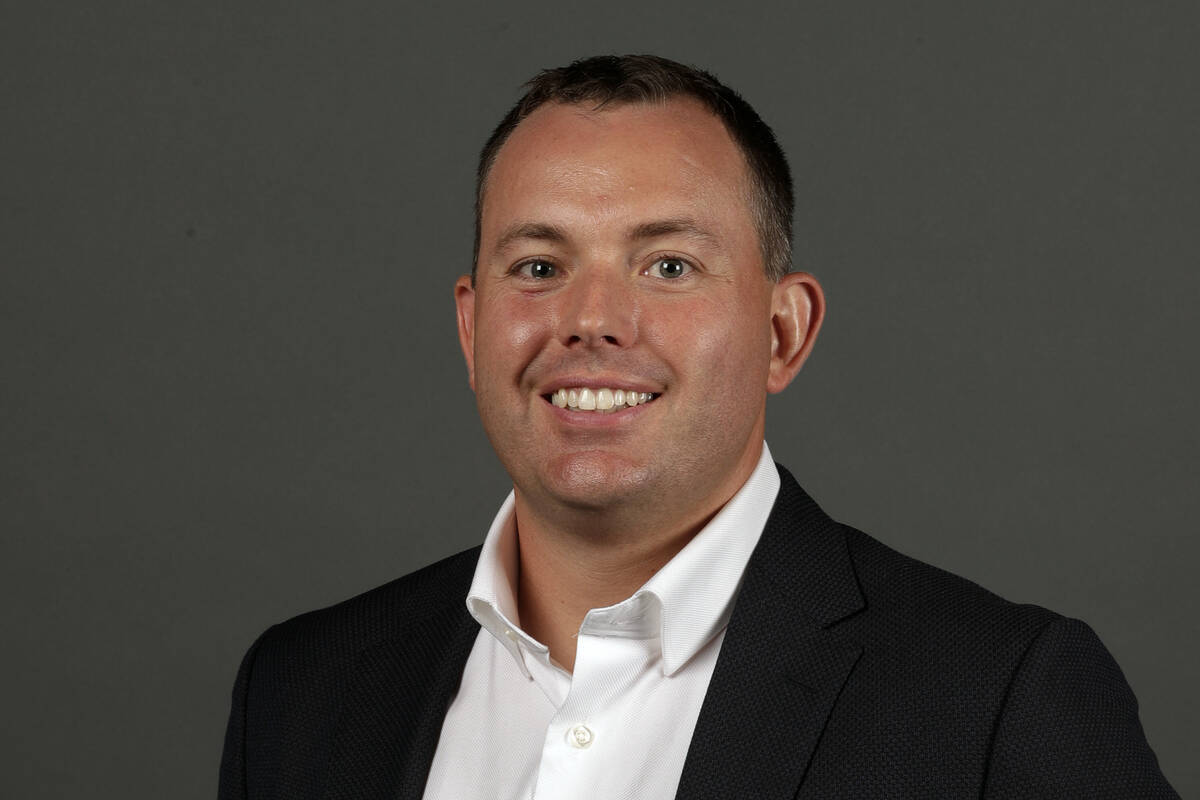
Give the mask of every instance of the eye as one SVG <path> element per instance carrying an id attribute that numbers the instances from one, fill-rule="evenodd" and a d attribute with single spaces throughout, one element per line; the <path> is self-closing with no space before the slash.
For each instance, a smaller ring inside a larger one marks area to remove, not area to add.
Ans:
<path id="1" fill-rule="evenodd" d="M 660 257 L 651 265 L 650 272 L 655 276 L 667 279 L 675 279 L 683 276 L 691 272 L 693 268 L 690 263 L 681 258 L 675 257 Z"/>
<path id="2" fill-rule="evenodd" d="M 532 259 L 521 263 L 515 267 L 514 272 L 519 275 L 536 279 L 545 279 L 554 277 L 557 272 L 555 265 L 548 261 L 541 259 Z"/>

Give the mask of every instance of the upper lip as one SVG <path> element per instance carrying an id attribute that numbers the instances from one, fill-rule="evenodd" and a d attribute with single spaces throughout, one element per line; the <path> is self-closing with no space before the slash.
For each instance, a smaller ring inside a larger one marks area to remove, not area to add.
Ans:
<path id="1" fill-rule="evenodd" d="M 539 394 L 546 395 L 555 393 L 558 389 L 585 388 L 595 389 L 608 388 L 608 389 L 652 393 L 661 393 L 662 389 L 639 379 L 613 376 L 595 375 L 584 376 L 579 375 L 555 378 L 543 384 L 538 391 Z"/>

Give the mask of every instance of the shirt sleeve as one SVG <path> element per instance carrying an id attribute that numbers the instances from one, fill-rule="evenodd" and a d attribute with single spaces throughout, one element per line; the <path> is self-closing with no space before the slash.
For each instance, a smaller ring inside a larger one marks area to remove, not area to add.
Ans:
<path id="1" fill-rule="evenodd" d="M 1060 618 L 1046 625 L 1034 640 L 1015 673 L 994 735 L 984 797 L 989 799 L 1012 798 L 1179 798 L 1162 774 L 1140 724 L 1137 701 L 1118 665 L 1088 625 L 1076 619 Z"/>

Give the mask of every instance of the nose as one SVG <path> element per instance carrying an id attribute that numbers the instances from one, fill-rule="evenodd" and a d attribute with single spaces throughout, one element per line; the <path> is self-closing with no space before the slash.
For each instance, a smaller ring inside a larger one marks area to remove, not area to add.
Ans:
<path id="1" fill-rule="evenodd" d="M 607 344 L 622 347 L 629 346 L 636 337 L 637 306 L 632 291 L 620 269 L 609 268 L 596 264 L 578 269 L 566 289 L 560 322 L 560 340 L 567 346 L 599 347 Z"/>

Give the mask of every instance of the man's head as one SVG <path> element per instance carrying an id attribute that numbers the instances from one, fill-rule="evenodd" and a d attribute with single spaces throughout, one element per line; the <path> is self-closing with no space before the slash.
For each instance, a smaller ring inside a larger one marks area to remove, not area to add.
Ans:
<path id="1" fill-rule="evenodd" d="M 522 117 L 486 160 L 475 274 L 456 283 L 459 334 L 484 428 L 517 489 L 518 507 L 554 515 L 629 524 L 681 528 L 698 523 L 727 500 L 752 472 L 762 445 L 766 393 L 781 391 L 798 372 L 812 345 L 824 311 L 820 287 L 810 275 L 792 272 L 777 278 L 766 268 L 754 180 L 742 147 L 707 102 L 686 93 L 643 102 L 545 101 Z"/>
<path id="2" fill-rule="evenodd" d="M 590 105 L 596 110 L 623 104 L 660 104 L 672 99 L 689 98 L 698 102 L 719 119 L 742 153 L 748 172 L 748 198 L 758 233 L 765 271 L 771 280 L 779 280 L 791 267 L 792 216 L 794 204 L 791 176 L 786 158 L 771 130 L 746 101 L 707 72 L 652 55 L 623 56 L 599 56 L 576 61 L 568 66 L 543 71 L 527 84 L 527 93 L 517 102 L 492 133 L 480 154 L 476 185 L 474 264 L 478 262 L 480 239 L 480 221 L 488 177 L 499 150 L 519 124 L 537 109 L 547 104 Z"/>

